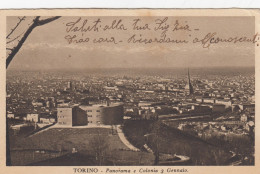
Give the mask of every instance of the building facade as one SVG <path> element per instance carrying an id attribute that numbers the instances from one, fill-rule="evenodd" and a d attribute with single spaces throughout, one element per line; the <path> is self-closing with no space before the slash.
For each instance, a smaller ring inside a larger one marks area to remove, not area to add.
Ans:
<path id="1" fill-rule="evenodd" d="M 57 124 L 61 125 L 72 126 L 80 126 L 87 125 L 88 123 L 88 118 L 85 112 L 77 106 L 73 106 L 75 107 L 65 107 L 57 108 Z"/>
<path id="2" fill-rule="evenodd" d="M 85 105 L 70 107 L 63 107 L 57 108 L 57 124 L 59 125 L 72 126 L 84 126 L 88 125 L 90 126 L 111 125 L 117 125 L 122 123 L 123 121 L 124 112 L 123 108 L 123 104 L 119 103 L 111 103 L 113 104 L 99 105 Z"/>
<path id="3" fill-rule="evenodd" d="M 88 119 L 88 124 L 91 125 L 97 125 L 95 126 L 102 125 L 117 125 L 122 123 L 123 119 L 123 115 L 124 113 L 123 108 L 123 104 L 119 103 L 113 103 L 111 104 L 103 105 L 81 106 L 79 107 L 86 112 Z"/>
<path id="4" fill-rule="evenodd" d="M 39 122 L 39 115 L 37 114 L 27 114 L 26 119 L 27 121 L 34 122 Z"/>

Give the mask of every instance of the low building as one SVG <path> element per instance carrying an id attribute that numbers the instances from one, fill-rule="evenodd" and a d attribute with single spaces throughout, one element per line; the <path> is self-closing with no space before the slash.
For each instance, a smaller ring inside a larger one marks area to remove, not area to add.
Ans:
<path id="1" fill-rule="evenodd" d="M 51 124 L 55 122 L 55 119 L 53 118 L 40 118 L 40 121 L 38 122 L 46 124 Z"/>
<path id="2" fill-rule="evenodd" d="M 203 98 L 203 102 L 206 103 L 215 103 L 215 99 L 209 98 Z"/>
<path id="3" fill-rule="evenodd" d="M 226 106 L 223 104 L 213 104 L 213 106 L 212 111 L 215 112 L 219 112 L 220 113 L 225 112 Z"/>
<path id="4" fill-rule="evenodd" d="M 7 118 L 14 119 L 15 118 L 14 114 L 10 113 L 8 113 L 7 116 Z"/>
<path id="5" fill-rule="evenodd" d="M 26 119 L 27 121 L 34 122 L 39 122 L 39 115 L 37 114 L 27 114 Z"/>
<path id="6" fill-rule="evenodd" d="M 200 113 L 207 113 L 212 111 L 212 110 L 209 106 L 205 105 L 192 105 L 191 109 L 193 112 Z"/>
<path id="7" fill-rule="evenodd" d="M 248 111 L 250 113 L 255 113 L 255 104 L 240 104 L 238 105 L 240 110 L 244 111 Z"/>
<path id="8" fill-rule="evenodd" d="M 41 102 L 32 102 L 32 105 L 35 107 L 42 107 L 43 105 L 43 103 Z"/>
<path id="9" fill-rule="evenodd" d="M 225 105 L 225 108 L 228 108 L 232 106 L 232 102 L 230 100 L 220 99 L 216 99 L 215 102 L 217 104 L 221 104 Z"/>

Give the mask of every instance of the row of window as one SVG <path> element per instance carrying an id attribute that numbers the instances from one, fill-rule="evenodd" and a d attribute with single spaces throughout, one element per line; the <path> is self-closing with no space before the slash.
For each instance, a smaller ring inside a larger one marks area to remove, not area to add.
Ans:
<path id="1" fill-rule="evenodd" d="M 57 122 L 60 124 L 66 124 L 66 122 Z"/>
<path id="2" fill-rule="evenodd" d="M 92 112 L 92 110 L 87 110 L 87 112 Z M 96 112 L 100 112 L 100 110 L 96 110 Z"/>
<path id="3" fill-rule="evenodd" d="M 57 116 L 57 118 L 64 118 L 64 116 Z M 87 115 L 88 117 L 92 117 L 92 115 Z M 100 117 L 100 115 L 96 115 L 96 117 Z"/>
<path id="4" fill-rule="evenodd" d="M 88 117 L 92 117 L 92 115 L 87 115 Z M 96 115 L 96 117 L 100 117 L 100 115 Z"/>
<path id="5" fill-rule="evenodd" d="M 66 124 L 66 122 L 57 122 L 60 124 Z M 96 121 L 97 124 L 100 124 L 100 121 Z M 88 123 L 93 123 L 93 121 L 88 121 Z"/>
<path id="6" fill-rule="evenodd" d="M 100 124 L 100 121 L 96 121 L 97 124 Z M 88 123 L 93 123 L 93 121 L 88 121 Z"/>
<path id="7" fill-rule="evenodd" d="M 87 112 L 92 112 L 94 110 L 87 110 Z M 96 110 L 96 112 L 100 112 L 100 110 Z M 60 113 L 62 112 L 61 110 Z"/>

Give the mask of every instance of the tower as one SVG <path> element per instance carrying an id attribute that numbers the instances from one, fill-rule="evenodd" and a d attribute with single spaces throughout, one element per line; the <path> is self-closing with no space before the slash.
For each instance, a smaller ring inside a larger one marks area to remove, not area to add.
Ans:
<path id="1" fill-rule="evenodd" d="M 194 90 L 193 92 L 193 87 L 190 80 L 189 67 L 188 70 L 188 79 L 187 83 L 185 87 L 185 92 L 188 96 L 189 95 L 193 94 Z"/>

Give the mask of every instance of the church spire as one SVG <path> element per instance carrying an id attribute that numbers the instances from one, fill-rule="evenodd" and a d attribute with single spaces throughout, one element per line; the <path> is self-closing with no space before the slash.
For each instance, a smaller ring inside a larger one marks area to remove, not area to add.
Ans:
<path id="1" fill-rule="evenodd" d="M 193 94 L 194 90 L 193 92 L 193 87 L 191 83 L 190 78 L 189 67 L 188 70 L 188 79 L 187 84 L 185 88 L 186 92 L 187 90 L 188 95 L 189 95 Z"/>
<path id="2" fill-rule="evenodd" d="M 190 79 L 189 68 L 188 69 L 188 82 L 190 85 Z"/>

